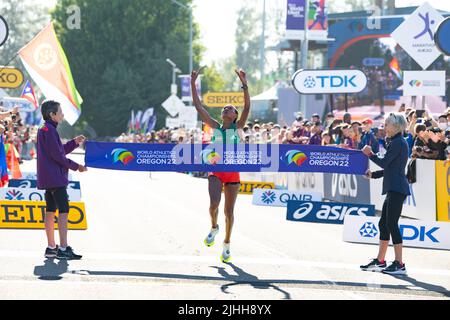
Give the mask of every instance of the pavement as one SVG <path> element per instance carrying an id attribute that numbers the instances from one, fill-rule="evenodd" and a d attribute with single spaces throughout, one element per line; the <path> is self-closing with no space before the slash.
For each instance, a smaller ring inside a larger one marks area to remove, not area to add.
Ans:
<path id="1" fill-rule="evenodd" d="M 208 208 L 209 202 L 206 180 L 179 173 L 159 173 L 112 171 L 89 168 L 86 173 L 72 172 L 74 180 L 80 181 L 83 201 L 86 207 L 88 231 L 69 231 L 69 244 L 84 257 L 79 261 L 62 261 L 43 258 L 46 242 L 44 230 L 0 230 L 0 299 L 167 299 L 190 300 L 241 299 L 261 300 L 276 299 L 308 300 L 312 299 L 381 300 L 387 299 L 418 300 L 450 299 L 450 251 L 409 248 L 404 248 L 404 258 L 409 275 L 395 277 L 378 273 L 361 272 L 358 265 L 366 263 L 377 254 L 377 246 L 342 242 L 343 226 L 286 221 L 285 208 L 254 206 L 250 195 L 239 195 L 236 203 L 234 228 L 231 242 L 232 261 L 228 264 L 221 263 L 220 257 L 225 225 L 222 204 L 220 210 L 219 224 L 221 228 L 213 247 L 207 247 L 202 243 L 210 228 Z M 23 171 L 35 171 L 35 161 L 28 161 L 21 167 Z M 70 155 L 73 160 L 83 163 L 83 154 Z M 389 248 L 387 260 L 393 261 L 393 249 Z"/>

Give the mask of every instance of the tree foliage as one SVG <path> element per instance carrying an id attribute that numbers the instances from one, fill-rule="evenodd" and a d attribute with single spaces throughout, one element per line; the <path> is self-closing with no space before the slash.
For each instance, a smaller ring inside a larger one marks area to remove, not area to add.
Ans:
<path id="1" fill-rule="evenodd" d="M 84 100 L 81 119 L 89 123 L 102 136 L 119 134 L 126 129 L 131 109 L 138 110 L 154 107 L 158 118 L 157 127 L 162 127 L 167 113 L 160 105 L 169 96 L 172 72 L 172 68 L 165 60 L 170 57 L 185 74 L 189 69 L 189 12 L 168 0 L 59 0 L 52 16 L 55 21 L 56 30 L 69 61 L 77 88 Z M 71 5 L 78 5 L 81 10 L 81 28 L 71 30 L 66 27 L 67 9 Z M 194 42 L 194 66 L 198 65 L 203 48 Z M 194 23 L 194 40 L 198 38 L 198 27 Z M 192 0 L 177 0 L 187 5 L 191 5 Z"/>

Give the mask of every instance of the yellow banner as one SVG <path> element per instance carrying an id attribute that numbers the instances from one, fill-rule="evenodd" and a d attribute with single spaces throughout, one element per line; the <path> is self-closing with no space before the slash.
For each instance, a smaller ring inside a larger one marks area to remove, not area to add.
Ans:
<path id="1" fill-rule="evenodd" d="M 39 201 L 0 201 L 0 229 L 45 229 L 44 219 L 46 208 L 46 203 Z M 73 230 L 87 230 L 87 221 L 84 203 L 80 202 L 70 202 L 69 206 L 68 229 Z M 57 221 L 58 213 L 55 214 L 55 229 L 57 229 Z"/>
<path id="2" fill-rule="evenodd" d="M 4 67 L 0 66 L 0 88 L 17 88 L 22 85 L 24 77 L 23 78 L 23 73 L 18 69 L 10 67 Z"/>
<path id="3" fill-rule="evenodd" d="M 266 182 L 255 182 L 245 181 L 241 181 L 241 185 L 239 191 L 240 194 L 253 194 L 253 190 L 257 188 L 260 189 L 275 189 L 275 185 L 274 183 Z"/>
<path id="4" fill-rule="evenodd" d="M 439 221 L 450 222 L 450 163 L 447 163 L 444 167 L 444 161 L 436 161 L 436 191 L 437 219 Z"/>
<path id="5" fill-rule="evenodd" d="M 230 104 L 236 107 L 244 107 L 244 103 L 245 101 L 243 92 L 211 92 L 213 93 L 208 93 L 203 96 L 203 102 L 206 106 L 211 107 L 223 107 L 226 105 Z"/>

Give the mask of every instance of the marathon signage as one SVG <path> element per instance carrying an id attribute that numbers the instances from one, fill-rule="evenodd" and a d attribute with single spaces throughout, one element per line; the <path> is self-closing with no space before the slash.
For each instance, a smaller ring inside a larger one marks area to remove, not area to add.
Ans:
<path id="1" fill-rule="evenodd" d="M 325 146 L 262 144 L 239 144 L 235 145 L 211 144 L 152 144 L 95 142 L 87 141 L 86 146 L 85 162 L 88 167 L 115 170 L 142 171 L 166 171 L 179 172 L 183 171 L 224 172 L 320 172 L 345 173 L 363 175 L 368 167 L 368 159 L 360 150 L 350 150 Z"/>
<path id="2" fill-rule="evenodd" d="M 0 188 L 0 199 L 4 200 L 17 201 L 45 201 L 45 190 L 32 189 L 26 188 Z M 81 201 L 81 191 L 78 189 L 74 189 L 68 188 L 67 193 L 69 197 L 69 201 Z"/>
<path id="3" fill-rule="evenodd" d="M 45 229 L 45 223 L 44 219 L 46 210 L 46 203 L 38 201 L 0 201 L 0 229 Z M 86 215 L 84 203 L 80 202 L 71 202 L 69 208 L 68 225 L 68 229 L 73 230 L 87 230 L 87 225 Z M 57 229 L 58 213 L 55 213 L 55 229 Z"/>
<path id="4" fill-rule="evenodd" d="M 403 246 L 410 247 L 440 249 L 450 250 L 450 224 L 447 222 L 430 222 L 418 220 L 400 219 L 399 222 L 400 231 L 402 235 L 403 242 Z M 380 233 L 378 224 L 380 219 L 379 217 L 346 216 L 344 223 L 344 231 L 343 240 L 349 242 L 375 244 L 379 244 L 379 235 Z"/>
<path id="5" fill-rule="evenodd" d="M 288 201 L 287 206 L 287 220 L 291 221 L 312 222 L 316 223 L 339 224 L 343 224 L 347 216 L 352 215 L 356 215 L 365 217 L 370 216 L 375 216 L 375 207 L 372 205 L 363 205 L 344 203 L 321 202 L 307 201 Z"/>
<path id="6" fill-rule="evenodd" d="M 19 108 L 19 112 L 34 112 L 37 110 L 33 104 L 28 100 L 24 98 L 6 97 L 1 97 L 0 100 L 3 104 L 3 107 L 7 110 L 13 109 L 14 107 L 18 106 Z"/>
<path id="7" fill-rule="evenodd" d="M 367 76 L 361 71 L 356 69 L 346 70 L 333 70 L 299 70 L 294 75 L 292 81 L 294 88 L 301 94 L 327 94 L 350 93 L 358 93 L 364 90 L 367 85 Z"/>
<path id="8" fill-rule="evenodd" d="M 288 201 L 322 201 L 322 195 L 317 192 L 305 192 L 282 190 L 275 190 L 253 189 L 253 205 L 266 206 L 287 207 Z"/>
<path id="9" fill-rule="evenodd" d="M 255 190 L 275 189 L 275 184 L 270 182 L 261 182 L 245 181 L 241 181 L 240 185 L 239 194 L 253 194 Z"/>
<path id="10" fill-rule="evenodd" d="M 8 67 L 0 66 L 0 88 L 18 88 L 23 82 L 24 77 L 22 72 L 18 69 L 10 67 Z"/>
<path id="11" fill-rule="evenodd" d="M 33 189 L 37 188 L 37 180 L 14 179 L 13 179 L 9 181 L 8 186 L 14 188 L 33 188 Z M 70 181 L 67 187 L 67 189 L 75 189 L 80 190 L 80 182 L 76 181 Z"/>
<path id="12" fill-rule="evenodd" d="M 223 107 L 230 104 L 236 107 L 244 107 L 245 101 L 243 92 L 215 92 L 211 93 L 208 93 L 203 96 L 203 102 L 206 106 L 211 107 Z"/>

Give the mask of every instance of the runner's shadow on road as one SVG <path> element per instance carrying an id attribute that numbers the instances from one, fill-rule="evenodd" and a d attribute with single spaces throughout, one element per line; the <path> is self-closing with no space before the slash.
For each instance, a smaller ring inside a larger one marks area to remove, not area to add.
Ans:
<path id="1" fill-rule="evenodd" d="M 219 274 L 228 281 L 232 282 L 221 286 L 221 291 L 226 294 L 231 294 L 228 291 L 229 287 L 237 285 L 243 285 L 247 284 L 251 286 L 256 289 L 273 289 L 280 292 L 284 295 L 283 300 L 291 300 L 291 295 L 287 292 L 283 290 L 269 281 L 261 280 L 256 276 L 248 273 L 243 270 L 232 263 L 225 263 L 232 267 L 234 271 L 238 275 L 233 275 L 229 274 L 227 270 L 223 267 L 211 266 L 213 268 L 217 269 Z"/>
<path id="2" fill-rule="evenodd" d="M 62 279 L 61 275 L 67 272 L 68 266 L 67 260 L 59 260 L 56 264 L 53 258 L 48 258 L 44 261 L 44 265 L 39 266 L 35 266 L 34 275 L 39 276 L 38 279 L 43 280 L 48 280 L 52 281 L 56 280 L 60 280 Z"/>
<path id="3" fill-rule="evenodd" d="M 390 275 L 393 277 L 399 280 L 403 280 L 408 282 L 412 284 L 413 286 L 425 289 L 425 290 L 442 294 L 446 297 L 450 297 L 450 292 L 443 287 L 442 286 L 438 286 L 431 284 L 419 281 L 406 275 Z"/>

